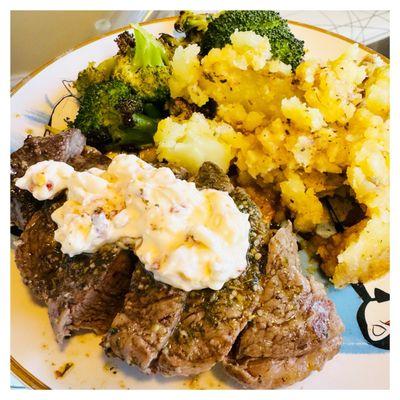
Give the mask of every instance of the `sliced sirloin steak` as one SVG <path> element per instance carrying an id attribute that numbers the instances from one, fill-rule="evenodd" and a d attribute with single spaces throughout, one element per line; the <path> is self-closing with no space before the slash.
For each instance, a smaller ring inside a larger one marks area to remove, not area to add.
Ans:
<path id="1" fill-rule="evenodd" d="M 131 365 L 136 365 L 144 372 L 151 373 L 150 365 L 158 356 L 160 351 L 164 347 L 181 316 L 187 295 L 184 291 L 155 280 L 152 274 L 146 271 L 139 262 L 133 274 L 130 290 L 126 295 L 123 309 L 116 316 L 109 331 L 102 341 L 102 345 L 107 355 L 120 358 Z M 214 164 L 207 163 L 203 165 L 198 174 L 198 179 L 203 179 L 203 174 L 207 174 L 209 168 L 214 169 Z M 186 170 L 171 168 L 176 176 L 181 179 L 189 178 Z M 221 181 L 226 182 L 225 175 L 220 171 Z M 157 167 L 167 166 L 158 162 Z"/>
<path id="2" fill-rule="evenodd" d="M 274 358 L 253 358 L 249 357 L 238 360 L 229 360 L 224 363 L 225 370 L 241 384 L 246 387 L 256 389 L 273 389 L 288 386 L 305 379 L 314 371 L 320 371 L 328 360 L 334 357 L 339 351 L 342 341 L 342 336 L 335 336 L 328 340 L 322 345 L 303 355 L 298 357 Z"/>
<path id="3" fill-rule="evenodd" d="M 151 373 L 150 366 L 166 343 L 179 320 L 187 296 L 186 292 L 155 280 L 150 272 L 147 272 L 139 261 L 132 276 L 130 289 L 125 298 L 124 306 L 115 318 L 109 331 L 101 343 L 107 355 L 117 357 L 132 365 L 136 365 L 144 372 Z M 160 163 L 155 163 L 155 167 L 170 167 L 178 179 L 187 179 L 189 175 L 185 169 L 171 165 Z M 198 175 L 202 176 L 203 168 Z"/>
<path id="4" fill-rule="evenodd" d="M 211 367 L 226 355 L 239 332 L 248 318 L 257 294 L 257 269 L 253 264 L 243 276 L 241 281 L 236 280 L 232 281 L 232 286 L 217 292 L 210 290 L 193 291 L 188 293 L 157 281 L 142 267 L 137 268 L 133 276 L 131 290 L 126 296 L 124 308 L 116 317 L 102 344 L 107 354 L 116 356 L 132 364 L 139 366 L 143 371 L 148 373 L 160 371 L 167 375 L 191 374 Z M 258 210 L 242 190 L 238 189 L 232 192 L 232 196 L 244 212 L 249 212 L 252 229 L 251 240 L 252 245 L 249 255 L 250 264 L 264 253 L 263 240 L 256 241 L 255 235 L 264 239 L 266 231 Z M 215 165 L 207 162 L 200 169 L 195 181 L 196 185 L 201 188 L 210 187 L 220 190 L 232 191 L 234 189 L 228 177 Z M 182 345 L 183 353 L 174 355 L 175 346 L 180 346 L 177 342 L 185 337 L 186 339 Z M 176 365 L 170 366 L 172 358 L 168 358 L 166 349 L 170 349 Z M 193 335 L 190 339 L 185 333 L 188 328 L 192 329 Z M 196 335 L 204 340 L 201 344 L 197 343 Z M 196 346 L 190 354 L 191 346 Z M 215 324 L 219 318 L 221 324 Z"/>
<path id="5" fill-rule="evenodd" d="M 66 162 L 70 159 L 80 154 L 84 148 L 86 140 L 85 136 L 77 129 L 71 129 L 55 135 L 40 137 L 27 137 L 22 147 L 11 154 L 10 158 L 11 164 L 11 224 L 15 225 L 22 230 L 25 226 L 34 212 L 40 208 L 42 203 L 38 201 L 27 191 L 19 189 L 15 185 L 15 180 L 24 175 L 29 166 L 41 161 L 48 160 L 62 161 Z"/>
<path id="6" fill-rule="evenodd" d="M 65 256 L 58 247 L 60 247 L 54 239 L 54 232 L 56 225 L 51 218 L 51 213 L 61 206 L 65 200 L 65 196 L 61 195 L 53 201 L 40 202 L 41 212 L 34 211 L 19 241 L 15 252 L 16 262 L 22 276 L 24 283 L 29 287 L 36 298 L 41 301 L 47 302 L 54 288 L 54 274 Z M 69 164 L 78 170 L 85 170 L 93 167 L 102 168 L 106 168 L 112 160 L 93 148 L 85 147 L 81 154 L 76 155 L 68 160 Z M 19 149 L 24 153 L 19 155 L 20 159 L 19 164 L 29 157 L 28 147 Z M 28 191 L 21 190 L 21 195 L 26 193 L 31 196 Z M 56 152 L 51 154 L 61 154 L 58 150 L 52 149 Z M 71 136 L 65 132 L 59 135 L 64 135 Z M 21 175 L 22 171 L 21 169 L 18 175 Z M 35 158 L 34 153 L 31 158 Z"/>
<path id="7" fill-rule="evenodd" d="M 57 283 L 55 277 L 58 269 L 63 263 L 65 256 L 60 250 L 60 246 L 54 239 L 54 232 L 56 228 L 56 224 L 51 220 L 51 213 L 63 204 L 64 200 L 60 200 L 55 202 L 44 205 L 40 210 L 36 211 L 30 219 L 20 237 L 15 243 L 15 261 L 23 280 L 24 284 L 28 286 L 36 299 L 46 303 L 49 299 L 57 290 Z"/>
<path id="8" fill-rule="evenodd" d="M 77 171 L 81 172 L 92 168 L 107 169 L 112 160 L 110 158 L 103 154 L 98 150 L 94 148 L 86 145 L 81 154 L 79 154 L 68 160 L 67 163 L 73 167 Z"/>
<path id="9" fill-rule="evenodd" d="M 115 315 L 122 306 L 125 293 L 127 292 L 134 263 L 130 252 L 113 245 L 104 246 L 97 252 L 93 254 L 84 254 L 71 257 L 61 252 L 59 243 L 54 240 L 54 233 L 56 225 L 51 218 L 51 213 L 63 203 L 58 201 L 42 208 L 35 213 L 27 225 L 18 241 L 15 253 L 15 260 L 24 282 L 31 290 L 36 298 L 46 303 L 48 307 L 50 320 L 58 342 L 61 343 L 66 336 L 70 336 L 71 331 L 84 328 L 93 330 L 98 333 L 104 333 L 109 327 Z"/>
<path id="10" fill-rule="evenodd" d="M 19 177 L 23 176 L 29 166 L 41 161 L 48 160 L 67 161 L 72 158 L 81 153 L 86 143 L 86 139 L 79 129 L 71 129 L 55 135 L 43 136 L 34 137 L 30 136 L 26 138 L 22 147 L 11 154 L 11 165 L 13 177 Z"/>
<path id="11" fill-rule="evenodd" d="M 133 269 L 134 262 L 132 253 L 115 245 L 106 245 L 92 255 L 80 255 L 66 259 L 64 265 L 59 266 L 56 279 L 59 284 L 58 295 L 49 299 L 48 304 L 49 317 L 58 342 L 62 343 L 63 339 L 71 335 L 73 330 L 88 329 L 92 330 L 99 334 L 103 334 L 108 330 L 115 316 L 122 306 L 124 301 L 124 297 L 129 288 L 129 284 Z"/>
<path id="12" fill-rule="evenodd" d="M 71 258 L 61 252 L 59 243 L 54 240 L 54 232 L 57 225 L 51 220 L 51 215 L 54 210 L 61 206 L 64 201 L 62 197 L 54 202 L 45 202 L 42 208 L 34 213 L 17 243 L 15 254 L 16 264 L 22 276 L 24 282 L 31 290 L 35 297 L 48 305 L 50 319 L 58 341 L 62 342 L 63 338 L 70 335 L 72 330 L 84 328 L 91 329 L 98 333 L 104 333 L 109 327 L 113 318 L 122 305 L 124 296 L 128 289 L 134 262 L 130 253 L 115 246 L 105 246 L 94 254 L 79 255 Z M 78 170 L 85 170 L 93 167 L 106 168 L 111 160 L 93 148 L 85 148 L 83 152 L 67 161 Z"/>
<path id="13" fill-rule="evenodd" d="M 266 245 L 268 238 L 268 230 L 262 219 L 260 211 L 242 188 L 235 188 L 230 193 L 240 211 L 248 213 L 251 228 L 249 237 L 250 245 L 247 256 L 248 260 L 248 266 L 245 272 L 237 278 L 228 281 L 219 292 L 208 289 L 197 291 L 193 291 L 189 293 L 181 319 L 168 342 L 161 352 L 157 361 L 152 368 L 166 376 L 198 374 L 211 368 L 228 354 L 237 337 L 249 320 L 257 303 L 261 287 L 259 283 L 260 269 L 266 254 Z M 215 182 L 215 175 L 210 175 L 212 182 Z M 204 188 L 208 182 L 204 180 Z"/>
<path id="14" fill-rule="evenodd" d="M 107 355 L 118 357 L 131 365 L 136 365 L 143 371 L 148 373 L 151 362 L 156 358 L 168 339 L 179 320 L 187 296 L 186 292 L 155 280 L 150 272 L 146 271 L 139 262 L 132 276 L 132 280 L 130 289 L 126 296 L 123 308 L 116 316 L 109 331 L 102 341 L 102 345 Z"/>
<path id="15" fill-rule="evenodd" d="M 279 229 L 269 243 L 268 260 L 265 273 L 261 279 L 263 291 L 260 297 L 260 305 L 255 313 L 255 317 L 241 335 L 224 363 L 225 369 L 241 383 L 248 387 L 268 389 L 292 384 L 307 377 L 313 370 L 320 370 L 326 361 L 333 357 L 339 350 L 342 340 L 343 325 L 335 310 L 333 303 L 328 299 L 323 285 L 317 282 L 311 277 L 305 277 L 301 273 L 296 241 L 290 222 L 286 227 Z"/>

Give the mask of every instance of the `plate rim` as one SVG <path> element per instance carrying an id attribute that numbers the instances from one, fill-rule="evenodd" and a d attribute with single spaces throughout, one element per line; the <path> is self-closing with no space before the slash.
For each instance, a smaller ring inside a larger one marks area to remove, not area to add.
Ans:
<path id="1" fill-rule="evenodd" d="M 15 85 L 10 91 L 11 98 L 26 84 L 32 79 L 46 68 L 61 58 L 74 51 L 101 39 L 111 36 L 131 28 L 130 24 L 101 35 L 97 35 L 87 40 L 82 42 L 59 55 L 51 59 L 34 70 Z M 26 385 L 28 388 L 38 390 L 53 390 L 25 368 L 10 354 L 10 365 L 11 373 Z M 389 58 L 378 52 L 360 43 L 340 34 L 309 24 L 292 20 L 288 20 L 289 24 L 320 32 L 352 44 L 358 44 L 360 48 L 370 54 L 377 55 L 382 58 L 385 63 L 389 64 L 390 62 Z M 164 22 L 170 22 L 175 20 L 176 16 L 162 18 L 149 20 L 149 21 L 139 23 L 139 25 L 144 26 Z"/>
<path id="2" fill-rule="evenodd" d="M 10 91 L 11 97 L 21 89 L 25 84 L 47 67 L 49 66 L 59 59 L 76 50 L 101 39 L 131 28 L 131 25 L 126 25 L 102 35 L 97 35 L 87 40 L 82 42 L 59 55 L 51 59 L 34 70 L 29 74 L 18 82 Z M 382 54 L 360 43 L 338 33 L 330 31 L 320 27 L 305 23 L 292 20 L 287 20 L 289 24 L 302 27 L 329 35 L 352 44 L 358 44 L 361 49 L 371 54 L 380 56 L 385 63 L 389 64 L 390 62 L 389 58 Z M 139 25 L 144 26 L 162 22 L 175 21 L 176 16 L 155 19 L 139 23 Z"/>

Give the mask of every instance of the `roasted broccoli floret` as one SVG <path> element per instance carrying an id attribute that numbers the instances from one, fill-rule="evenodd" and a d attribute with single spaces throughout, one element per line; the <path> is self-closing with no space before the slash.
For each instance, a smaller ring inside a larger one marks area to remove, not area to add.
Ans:
<path id="1" fill-rule="evenodd" d="M 163 45 L 166 51 L 167 56 L 169 60 L 172 60 L 175 50 L 179 45 L 184 45 L 182 38 L 177 38 L 168 34 L 162 32 L 158 38 L 158 39 Z"/>
<path id="2" fill-rule="evenodd" d="M 90 62 L 87 68 L 80 72 L 79 72 L 77 80 L 75 82 L 75 86 L 79 94 L 79 95 L 83 95 L 86 89 L 93 84 L 103 82 L 109 80 L 113 70 L 115 66 L 115 58 L 113 57 L 104 61 L 97 66 L 95 66 L 95 62 Z"/>
<path id="3" fill-rule="evenodd" d="M 304 42 L 296 38 L 291 32 L 287 21 L 281 17 L 279 13 L 274 11 L 260 10 L 233 10 L 229 11 L 224 11 L 210 21 L 201 41 L 201 53 L 204 57 L 213 48 L 221 48 L 230 42 L 230 37 L 235 30 L 242 31 L 253 31 L 262 36 L 268 37 L 270 42 L 272 55 L 285 63 L 291 65 L 294 70 L 301 61 L 304 55 Z"/>
<path id="4" fill-rule="evenodd" d="M 144 105 L 141 101 L 129 86 L 122 82 L 117 80 L 109 80 L 111 81 L 96 83 L 87 87 L 83 95 L 80 99 L 80 107 L 73 125 L 78 128 L 86 135 L 88 144 L 103 150 L 108 150 L 125 146 L 126 145 L 133 145 L 140 148 L 143 145 L 152 143 L 154 134 L 157 128 L 157 120 L 144 114 Z"/>
<path id="5" fill-rule="evenodd" d="M 216 115 L 217 107 L 217 103 L 213 99 L 209 99 L 204 105 L 200 107 L 195 104 L 191 103 L 183 98 L 179 97 L 173 99 L 169 99 L 165 104 L 165 108 L 169 115 L 177 117 L 186 120 L 190 118 L 194 112 L 199 112 L 203 114 L 206 118 L 210 119 L 214 119 Z"/>
<path id="6" fill-rule="evenodd" d="M 190 118 L 195 111 L 196 113 L 198 106 L 194 105 L 196 104 L 190 103 L 186 99 L 179 97 L 170 99 L 165 103 L 165 108 L 169 115 L 181 118 L 186 120 Z"/>
<path id="7" fill-rule="evenodd" d="M 296 38 L 291 31 L 282 29 L 278 27 L 270 30 L 268 36 L 270 42 L 271 50 L 273 57 L 278 59 L 286 64 L 291 65 L 293 70 L 300 64 L 303 59 L 305 53 L 304 46 L 304 42 Z"/>
<path id="8" fill-rule="evenodd" d="M 122 81 L 131 86 L 132 88 L 143 101 L 152 102 L 163 102 L 168 98 L 169 94 L 168 80 L 170 76 L 170 71 L 167 53 L 163 45 L 150 33 L 139 27 L 134 27 L 135 46 L 133 51 L 123 55 L 117 55 L 115 67 L 112 74 L 114 78 Z"/>
<path id="9" fill-rule="evenodd" d="M 119 49 L 118 54 L 125 55 L 129 53 L 127 52 L 133 51 L 133 50 L 135 46 L 135 40 L 133 34 L 127 31 L 125 31 L 120 34 L 117 37 L 114 41 L 116 42 Z"/>
<path id="10" fill-rule="evenodd" d="M 191 11 L 181 11 L 175 23 L 174 27 L 176 31 L 185 34 L 185 43 L 199 43 L 201 42 L 206 31 L 209 23 L 212 19 L 212 15 L 208 14 L 196 14 Z"/>
<path id="11" fill-rule="evenodd" d="M 78 78 L 75 85 L 80 95 L 83 95 L 87 87 L 93 84 L 107 81 L 113 79 L 124 82 L 131 87 L 134 92 L 145 102 L 164 102 L 169 96 L 168 80 L 170 76 L 170 71 L 168 53 L 161 41 L 159 41 L 150 33 L 138 26 L 135 26 L 133 35 L 126 31 L 119 35 L 116 40 L 119 50 L 117 55 L 105 60 L 97 66 L 93 63 L 89 63 L 88 67 L 79 73 Z"/>
<path id="12" fill-rule="evenodd" d="M 124 98 L 120 100 L 120 101 L 116 106 L 117 110 L 120 112 L 123 125 L 126 126 L 131 126 L 132 122 L 133 114 L 138 113 L 143 113 L 143 103 L 140 99 L 133 97 L 129 96 L 128 98 Z"/>

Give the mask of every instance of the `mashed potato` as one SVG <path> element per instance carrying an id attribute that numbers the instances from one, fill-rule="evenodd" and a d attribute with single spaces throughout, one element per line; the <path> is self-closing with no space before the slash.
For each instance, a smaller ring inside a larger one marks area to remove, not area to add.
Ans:
<path id="1" fill-rule="evenodd" d="M 176 50 L 171 64 L 172 68 L 172 75 L 169 84 L 171 93 L 171 97 L 175 98 L 178 97 L 189 99 L 194 103 L 200 106 L 204 105 L 208 100 L 207 94 L 203 92 L 199 86 L 199 80 L 202 73 L 198 56 L 200 50 L 199 46 L 191 44 L 184 49 L 180 46 Z"/>
<path id="2" fill-rule="evenodd" d="M 268 117 L 281 116 L 280 103 L 283 98 L 295 96 L 296 92 L 295 87 L 292 83 L 293 78 L 290 67 L 276 60 L 271 60 L 270 46 L 268 39 L 257 35 L 253 32 L 237 32 L 232 35 L 232 45 L 227 45 L 221 49 L 216 48 L 211 50 L 208 55 L 199 62 L 198 55 L 200 48 L 196 45 L 190 45 L 184 48 L 180 47 L 176 50 L 172 62 L 172 76 L 170 80 L 171 93 L 173 97 L 182 97 L 199 106 L 205 104 L 208 99 L 212 98 L 220 105 L 239 104 L 248 112 L 255 111 Z"/>
<path id="3" fill-rule="evenodd" d="M 192 173 L 196 173 L 197 171 L 205 161 L 211 161 L 218 165 L 227 173 L 230 163 L 237 151 L 225 141 L 227 137 L 232 137 L 236 134 L 232 127 L 225 123 L 206 119 L 201 113 L 194 113 L 189 120 L 182 121 L 169 117 L 159 122 L 158 129 L 154 137 L 157 148 L 157 152 L 160 159 L 165 159 L 175 163 L 185 168 Z"/>
<path id="4" fill-rule="evenodd" d="M 195 45 L 177 49 L 173 61 L 173 72 L 170 84 L 172 97 L 182 97 L 200 107 L 211 98 L 218 103 L 217 116 L 211 121 L 195 114 L 189 121 L 175 121 L 170 118 L 161 122 L 156 137 L 159 157 L 179 163 L 195 172 L 204 160 L 212 160 L 226 170 L 231 162 L 235 162 L 241 175 L 262 186 L 271 186 L 281 194 L 281 200 L 293 214 L 296 230 L 304 232 L 314 232 L 329 223 L 330 217 L 319 198 L 345 185 L 349 186 L 356 200 L 365 206 L 366 216 L 362 222 L 340 234 L 335 235 L 318 250 L 324 261 L 323 268 L 338 286 L 374 278 L 387 271 L 389 266 L 389 67 L 379 57 L 367 55 L 356 45 L 350 46 L 339 58 L 323 63 L 311 59 L 304 61 L 293 73 L 289 66 L 272 59 L 268 40 L 251 32 L 235 32 L 231 38 L 232 43 L 221 49 L 213 49 L 201 61 L 198 56 L 199 48 Z"/>
<path id="5" fill-rule="evenodd" d="M 323 245 L 318 248 L 317 252 L 323 260 L 321 267 L 328 276 L 332 276 L 332 280 L 336 287 L 340 287 L 359 281 L 364 282 L 378 277 L 388 270 L 389 265 L 389 212 L 385 211 L 379 215 L 369 219 L 365 219 L 341 233 L 335 234 Z"/>

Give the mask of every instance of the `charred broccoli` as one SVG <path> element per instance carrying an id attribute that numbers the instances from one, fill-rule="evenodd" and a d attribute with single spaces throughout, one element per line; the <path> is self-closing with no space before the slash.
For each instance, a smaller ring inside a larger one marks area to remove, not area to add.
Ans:
<path id="1" fill-rule="evenodd" d="M 127 54 L 134 49 L 135 45 L 135 40 L 133 34 L 127 31 L 125 31 L 120 34 L 117 37 L 114 41 L 116 42 L 119 49 L 118 54 L 125 55 Z"/>
<path id="2" fill-rule="evenodd" d="M 82 96 L 86 89 L 93 84 L 103 82 L 109 80 L 113 70 L 115 66 L 115 58 L 113 57 L 104 61 L 97 66 L 96 67 L 94 62 L 90 62 L 87 68 L 80 72 L 79 72 L 77 80 L 75 82 L 75 86 L 79 94 Z"/>
<path id="3" fill-rule="evenodd" d="M 163 45 L 166 51 L 169 60 L 172 60 L 175 50 L 179 45 L 183 45 L 184 44 L 182 40 L 182 38 L 177 38 L 168 34 L 164 33 L 161 33 L 158 39 Z"/>
<path id="4" fill-rule="evenodd" d="M 168 100 L 165 104 L 165 108 L 169 115 L 181 118 L 182 119 L 189 119 L 193 113 L 198 112 L 203 114 L 206 118 L 210 119 L 214 119 L 216 115 L 217 111 L 217 103 L 213 99 L 209 99 L 204 105 L 200 107 L 195 104 L 191 103 L 185 99 L 180 97 Z"/>
<path id="5" fill-rule="evenodd" d="M 133 145 L 137 147 L 152 143 L 153 136 L 157 128 L 157 121 L 156 119 L 144 114 L 146 108 L 142 101 L 132 90 L 129 86 L 122 82 L 117 80 L 109 80 L 111 81 L 96 83 L 87 87 L 83 95 L 80 99 L 80 107 L 73 125 L 78 128 L 86 135 L 88 144 L 96 147 L 102 150 L 108 150 L 129 145 Z"/>
<path id="6" fill-rule="evenodd" d="M 230 36 L 235 30 L 242 31 L 253 31 L 262 36 L 268 37 L 270 42 L 272 55 L 285 63 L 291 65 L 294 70 L 301 61 L 304 55 L 304 42 L 295 38 L 290 29 L 286 20 L 282 18 L 278 12 L 263 10 L 233 10 L 229 11 L 225 11 L 209 21 L 206 31 L 201 41 L 201 54 L 206 55 L 213 48 L 221 48 L 230 42 Z"/>
<path id="7" fill-rule="evenodd" d="M 132 96 L 128 96 L 120 100 L 116 106 L 116 109 L 120 112 L 123 125 L 126 126 L 131 126 L 132 122 L 133 114 L 138 113 L 142 113 L 144 108 L 141 100 L 137 98 Z"/>
<path id="8" fill-rule="evenodd" d="M 75 85 L 80 95 L 84 94 L 86 88 L 95 83 L 105 82 L 111 79 L 114 79 L 125 83 L 130 86 L 137 96 L 141 98 L 143 102 L 154 102 L 163 103 L 169 96 L 168 80 L 170 76 L 170 71 L 168 54 L 161 41 L 159 41 L 150 33 L 138 26 L 135 26 L 132 34 L 126 31 L 119 35 L 115 40 L 119 50 L 117 55 L 105 60 L 97 66 L 93 63 L 89 63 L 88 67 L 79 73 L 78 78 Z"/>
<path id="9" fill-rule="evenodd" d="M 139 27 L 134 27 L 134 46 L 133 51 L 129 51 L 124 54 L 117 54 L 115 65 L 112 75 L 114 78 L 124 82 L 132 87 L 132 88 L 143 101 L 152 102 L 163 102 L 168 98 L 169 94 L 168 80 L 170 76 L 170 71 L 167 53 L 163 45 L 150 33 Z"/>
<path id="10" fill-rule="evenodd" d="M 211 14 L 196 14 L 191 11 L 181 11 L 175 23 L 174 27 L 177 32 L 184 33 L 185 37 L 184 42 L 189 43 L 199 43 L 201 42 L 206 31 L 209 23 L 213 18 Z"/>

